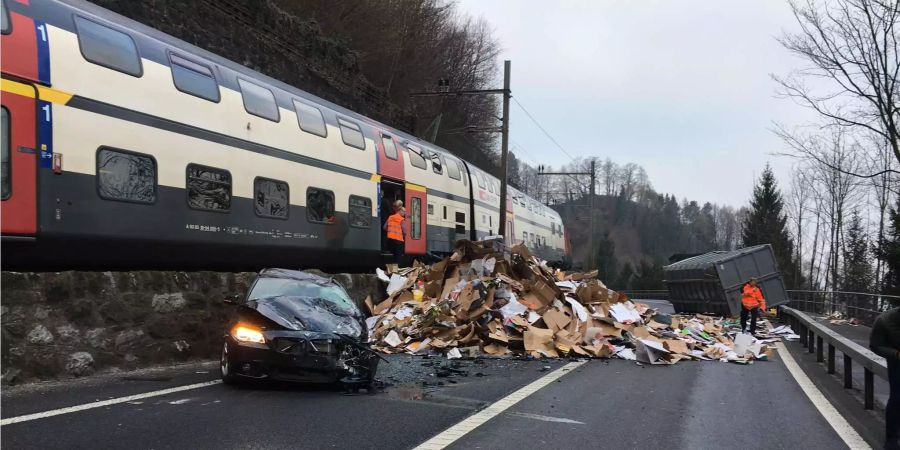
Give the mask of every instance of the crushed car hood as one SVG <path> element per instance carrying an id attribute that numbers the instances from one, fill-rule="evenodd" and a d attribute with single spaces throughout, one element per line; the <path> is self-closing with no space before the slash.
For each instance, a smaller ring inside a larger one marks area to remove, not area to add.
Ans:
<path id="1" fill-rule="evenodd" d="M 327 299 L 322 298 L 295 296 L 278 296 L 252 300 L 242 305 L 246 308 L 253 310 L 284 328 L 288 330 L 332 333 L 339 334 L 358 339 L 362 339 L 364 329 L 361 315 L 356 311 L 342 307 Z"/>

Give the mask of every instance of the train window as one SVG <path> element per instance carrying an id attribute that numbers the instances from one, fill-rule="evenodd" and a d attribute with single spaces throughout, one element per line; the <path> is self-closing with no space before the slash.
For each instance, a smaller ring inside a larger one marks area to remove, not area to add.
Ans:
<path id="1" fill-rule="evenodd" d="M 0 8 L 3 11 L 0 11 L 0 29 L 2 29 L 2 34 L 9 34 L 11 31 L 11 22 L 8 10 L 6 6 L 6 0 L 0 0 Z"/>
<path id="2" fill-rule="evenodd" d="M 360 228 L 370 228 L 372 221 L 372 202 L 369 198 L 351 195 L 349 199 L 349 206 L 350 226 Z"/>
<path id="3" fill-rule="evenodd" d="M 556 233 L 555 223 L 551 222 L 551 232 L 554 236 Z"/>
<path id="4" fill-rule="evenodd" d="M 417 147 L 411 145 L 407 145 L 408 151 L 409 149 L 410 162 L 412 166 L 425 170 L 427 169 L 426 159 L 422 155 L 422 150 Z"/>
<path id="5" fill-rule="evenodd" d="M 333 224 L 335 208 L 335 199 L 333 191 L 312 187 L 307 188 L 306 204 L 308 221 L 318 223 Z"/>
<path id="6" fill-rule="evenodd" d="M 11 191 L 11 157 L 10 134 L 10 121 L 9 112 L 6 107 L 0 107 L 0 112 L 2 115 L 0 119 L 2 127 L 2 133 L 0 133 L 0 139 L 2 139 L 2 143 L 0 143 L 0 152 L 2 152 L 2 169 L 0 169 L 0 184 L 2 184 L 2 200 L 9 198 Z"/>
<path id="7" fill-rule="evenodd" d="M 446 220 L 447 220 L 448 216 L 448 213 L 447 206 L 443 206 L 443 219 Z"/>
<path id="8" fill-rule="evenodd" d="M 487 216 L 483 214 L 482 217 L 482 223 L 485 224 L 487 223 Z"/>
<path id="9" fill-rule="evenodd" d="M 447 165 L 447 172 L 449 177 L 453 179 L 460 180 L 461 176 L 458 164 L 455 160 L 450 160 Z"/>
<path id="10" fill-rule="evenodd" d="M 286 182 L 260 177 L 254 178 L 254 208 L 256 216 L 284 219 L 288 219 L 289 207 L 289 186 Z"/>
<path id="11" fill-rule="evenodd" d="M 365 148 L 365 140 L 359 126 L 355 123 L 339 118 L 338 121 L 343 141 L 346 145 L 364 150 Z"/>
<path id="12" fill-rule="evenodd" d="M 169 56 L 174 85 L 180 91 L 214 102 L 218 103 L 220 99 L 219 87 L 212 71 L 207 65 L 194 62 L 170 53 Z"/>
<path id="13" fill-rule="evenodd" d="M 463 164 L 459 161 L 456 162 L 456 163 L 462 176 L 462 179 L 464 186 L 468 186 L 468 176 L 464 168 Z"/>
<path id="14" fill-rule="evenodd" d="M 532 233 L 529 233 L 530 238 L 530 242 L 534 243 L 536 242 L 535 237 L 536 236 Z"/>
<path id="15" fill-rule="evenodd" d="M 411 200 L 410 230 L 412 238 L 417 240 L 421 239 L 421 230 L 422 226 L 421 221 L 421 199 L 414 196 Z"/>
<path id="16" fill-rule="evenodd" d="M 524 231 L 523 232 L 523 242 L 526 242 L 528 239 L 528 233 Z"/>
<path id="17" fill-rule="evenodd" d="M 276 122 L 280 122 L 280 112 L 274 96 L 273 92 L 267 88 L 245 80 L 238 78 L 238 82 L 240 88 L 245 109 L 248 113 Z"/>
<path id="18" fill-rule="evenodd" d="M 541 237 L 542 243 L 542 245 L 546 247 L 547 245 L 546 241 L 546 237 L 544 236 Z"/>
<path id="19" fill-rule="evenodd" d="M 143 72 L 141 59 L 134 41 L 128 34 L 119 31 L 80 16 L 75 16 L 75 22 L 79 45 L 83 57 L 90 62 L 137 77 L 141 77 Z"/>
<path id="20" fill-rule="evenodd" d="M 465 213 L 461 212 L 456 212 L 455 215 L 455 221 L 458 223 L 465 223 Z"/>
<path id="21" fill-rule="evenodd" d="M 491 180 L 486 178 L 487 186 L 489 192 L 491 193 L 495 193 L 494 189 L 493 188 L 493 184 Z"/>
<path id="22" fill-rule="evenodd" d="M 428 204 L 427 207 L 427 214 L 430 215 L 434 215 L 434 205 L 432 204 Z"/>
<path id="23" fill-rule="evenodd" d="M 226 212 L 230 210 L 232 195 L 232 179 L 229 171 L 197 164 L 188 164 L 186 174 L 186 182 L 188 194 L 188 204 L 190 208 L 195 209 L 222 212 Z"/>
<path id="24" fill-rule="evenodd" d="M 327 137 L 327 129 L 322 112 L 319 108 L 295 99 L 293 102 L 297 116 L 299 126 L 303 131 L 323 137 Z"/>
<path id="25" fill-rule="evenodd" d="M 477 184 L 481 189 L 485 189 L 486 188 L 484 176 L 481 172 L 475 172 Z"/>
<path id="26" fill-rule="evenodd" d="M 466 229 L 465 225 L 457 224 L 455 227 L 455 232 L 458 234 L 464 234 L 466 233 Z"/>
<path id="27" fill-rule="evenodd" d="M 101 147 L 97 153 L 97 179 L 99 196 L 104 199 L 149 204 L 156 203 L 157 165 L 155 159 L 148 155 Z"/>
<path id="28" fill-rule="evenodd" d="M 384 153 L 387 158 L 394 160 L 398 160 L 398 153 L 395 145 L 392 138 L 390 136 L 382 135 L 382 141 L 384 149 Z"/>
<path id="29" fill-rule="evenodd" d="M 432 168 L 434 172 L 439 175 L 443 174 L 443 166 L 440 154 L 436 153 L 437 152 L 432 152 L 430 156 L 432 163 Z"/>

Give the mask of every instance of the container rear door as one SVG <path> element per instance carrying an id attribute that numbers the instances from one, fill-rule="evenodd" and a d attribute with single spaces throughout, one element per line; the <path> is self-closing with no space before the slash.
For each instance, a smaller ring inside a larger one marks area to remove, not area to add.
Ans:
<path id="1" fill-rule="evenodd" d="M 405 254 L 422 255 L 426 252 L 427 227 L 426 214 L 427 196 L 425 187 L 406 182 L 405 187 L 405 203 L 407 206 L 407 218 L 409 226 L 409 237 L 405 243 Z"/>
<path id="2" fill-rule="evenodd" d="M 37 91 L 34 86 L 2 79 L 3 94 L 0 98 L 2 105 L 2 170 L 0 174 L 0 183 L 2 183 L 2 203 L 0 203 L 0 233 L 8 235 L 33 236 L 36 232 L 36 187 L 37 165 L 36 134 L 36 103 Z"/>

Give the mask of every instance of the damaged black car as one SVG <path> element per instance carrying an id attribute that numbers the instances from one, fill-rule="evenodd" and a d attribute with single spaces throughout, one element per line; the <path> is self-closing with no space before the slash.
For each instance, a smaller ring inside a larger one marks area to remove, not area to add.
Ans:
<path id="1" fill-rule="evenodd" d="M 251 379 L 263 379 L 311 383 L 343 383 L 346 387 L 371 389 L 380 357 L 369 349 L 364 315 L 340 284 L 332 279 L 301 271 L 281 269 L 265 269 L 259 273 L 244 299 L 225 299 L 229 303 L 235 303 L 237 307 L 224 338 L 220 364 L 223 382 L 231 384 Z"/>

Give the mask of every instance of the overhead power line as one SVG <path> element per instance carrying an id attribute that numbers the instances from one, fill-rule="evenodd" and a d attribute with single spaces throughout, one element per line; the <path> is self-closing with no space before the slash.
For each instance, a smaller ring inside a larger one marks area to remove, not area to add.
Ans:
<path id="1" fill-rule="evenodd" d="M 543 133 L 547 138 L 551 141 L 567 156 L 575 163 L 575 158 L 560 145 L 546 130 L 530 113 L 518 100 L 516 97 L 511 97 L 519 107 L 526 115 Z"/>

